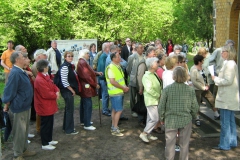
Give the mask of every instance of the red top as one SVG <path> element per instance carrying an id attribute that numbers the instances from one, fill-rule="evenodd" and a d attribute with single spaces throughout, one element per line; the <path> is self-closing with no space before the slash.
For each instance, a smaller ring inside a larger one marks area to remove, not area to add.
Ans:
<path id="1" fill-rule="evenodd" d="M 57 102 L 56 100 L 57 98 L 56 92 L 59 92 L 59 90 L 57 87 L 50 78 L 49 74 L 48 76 L 47 74 L 46 76 L 39 72 L 38 72 L 37 76 L 34 82 L 34 106 L 37 114 L 41 116 L 47 116 L 52 115 L 58 111 Z"/>
<path id="2" fill-rule="evenodd" d="M 34 81 L 33 81 L 31 76 L 29 75 L 28 75 L 31 83 L 32 85 L 33 87 L 34 85 Z M 28 71 L 32 72 L 32 71 L 29 67 L 29 66 L 25 69 Z"/>
<path id="3" fill-rule="evenodd" d="M 97 95 L 96 89 L 97 83 L 95 71 L 90 67 L 84 59 L 80 58 L 78 62 L 77 68 L 77 72 L 79 80 L 81 87 L 81 89 L 80 96 L 85 98 L 89 97 L 93 97 Z"/>
<path id="4" fill-rule="evenodd" d="M 168 50 L 167 55 L 169 56 L 170 53 L 173 52 L 173 45 L 171 44 L 168 45 Z"/>
<path id="5" fill-rule="evenodd" d="M 159 78 L 162 80 L 162 75 L 164 71 L 164 69 L 160 67 L 159 67 L 156 72 Z"/>

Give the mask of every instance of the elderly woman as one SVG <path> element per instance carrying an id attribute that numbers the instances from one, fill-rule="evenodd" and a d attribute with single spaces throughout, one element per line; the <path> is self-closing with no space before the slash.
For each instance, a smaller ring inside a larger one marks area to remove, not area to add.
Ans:
<path id="1" fill-rule="evenodd" d="M 215 107 L 215 100 L 212 94 L 209 90 L 209 86 L 208 83 L 207 78 L 202 67 L 203 61 L 204 61 L 204 57 L 200 55 L 196 55 L 194 58 L 194 63 L 195 65 L 191 67 L 190 71 L 190 75 L 193 86 L 195 90 L 197 100 L 199 105 L 200 105 L 202 97 L 204 97 L 211 107 L 214 112 L 214 118 L 215 120 L 219 120 L 220 117 L 216 108 Z M 202 125 L 201 124 L 199 117 L 199 115 L 198 114 L 196 121 L 195 119 L 195 124 L 198 126 Z"/>
<path id="2" fill-rule="evenodd" d="M 148 58 L 146 61 L 146 65 L 148 69 L 148 71 L 146 71 L 142 79 L 142 81 L 144 88 L 144 93 L 143 91 L 144 97 L 145 105 L 147 109 L 147 118 L 146 127 L 145 127 L 143 132 L 141 133 L 139 137 L 145 142 L 149 142 L 149 138 L 151 140 L 157 140 L 158 138 L 153 136 L 150 134 L 158 122 L 159 121 L 158 110 L 158 106 L 161 93 L 161 82 L 157 75 L 155 73 L 158 68 L 158 59 L 155 57 L 151 58 Z"/>
<path id="3" fill-rule="evenodd" d="M 74 129 L 74 96 L 78 94 L 79 96 L 79 93 L 81 90 L 77 74 L 75 71 L 75 66 L 72 64 L 71 63 L 73 60 L 73 53 L 71 52 L 66 51 L 64 54 L 64 63 L 61 65 L 60 70 L 60 76 L 61 82 L 59 86 L 61 94 L 64 99 L 65 103 L 65 108 L 63 122 L 63 129 L 67 135 L 75 135 L 79 132 Z"/>
<path id="4" fill-rule="evenodd" d="M 174 51 L 169 54 L 169 56 L 176 54 L 174 55 L 181 55 L 185 57 L 183 58 L 186 58 L 186 54 L 183 52 L 182 51 L 182 46 L 178 44 L 177 43 L 174 47 Z"/>
<path id="5" fill-rule="evenodd" d="M 54 141 L 52 140 L 53 128 L 54 115 L 57 111 L 58 109 L 56 100 L 59 98 L 59 89 L 53 83 L 48 74 L 48 66 L 49 62 L 46 60 L 39 60 L 36 65 L 38 72 L 37 76 L 34 82 L 34 100 L 36 112 L 41 118 L 41 128 L 40 132 L 42 144 L 42 149 L 47 150 L 54 150 L 56 147 L 52 145 L 56 145 L 59 141 Z"/>
<path id="6" fill-rule="evenodd" d="M 80 85 L 82 89 L 82 90 L 80 93 L 81 98 L 80 107 L 80 123 L 85 126 L 84 127 L 85 130 L 93 130 L 97 129 L 93 126 L 92 125 L 91 119 L 92 109 L 92 101 L 91 97 L 93 97 L 97 95 L 97 89 L 99 89 L 99 86 L 96 79 L 96 75 L 102 75 L 102 72 L 95 72 L 90 66 L 87 62 L 90 58 L 89 51 L 90 50 L 84 49 L 79 52 L 79 59 L 77 67 L 77 72 L 79 79 Z"/>
<path id="7" fill-rule="evenodd" d="M 177 66 L 178 58 L 176 55 L 171 55 L 173 56 L 169 56 L 166 58 L 165 65 L 167 70 L 164 71 L 162 75 L 163 84 L 163 88 L 164 88 L 169 85 L 173 83 L 174 81 L 172 77 L 173 71 L 173 69 Z"/>
<path id="8" fill-rule="evenodd" d="M 236 62 L 237 54 L 236 56 L 236 51 L 233 46 L 225 46 L 223 47 L 222 48 L 222 57 L 224 60 L 223 66 L 219 73 L 218 77 L 212 76 L 212 78 L 217 86 L 218 86 L 218 90 L 215 102 L 217 107 L 220 109 L 221 123 L 220 142 L 218 146 L 213 148 L 213 149 L 222 150 L 229 150 L 233 148 L 237 147 L 237 138 L 236 125 L 235 120 L 234 111 L 238 111 L 240 110 L 239 105 L 239 94 L 238 73 L 238 68 Z"/>
<path id="9" fill-rule="evenodd" d="M 166 141 L 165 158 L 169 160 L 173 160 L 175 155 L 175 151 L 176 135 L 180 131 L 179 138 L 179 143 L 181 151 L 179 157 L 183 160 L 188 159 L 189 143 L 191 133 L 192 125 L 192 117 L 195 117 L 199 107 L 198 106 L 195 94 L 194 89 L 189 86 L 184 84 L 186 81 L 188 76 L 185 69 L 179 66 L 174 69 L 173 74 L 174 83 L 168 86 L 163 90 L 159 106 L 159 113 L 161 120 L 165 125 L 165 137 Z"/>

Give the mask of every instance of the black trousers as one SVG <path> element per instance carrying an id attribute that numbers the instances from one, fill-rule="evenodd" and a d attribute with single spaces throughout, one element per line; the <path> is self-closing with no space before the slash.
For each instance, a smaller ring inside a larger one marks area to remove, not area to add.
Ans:
<path id="1" fill-rule="evenodd" d="M 52 141 L 53 125 L 54 119 L 54 115 L 49 115 L 51 116 L 41 116 L 41 129 L 40 131 L 42 144 L 43 146 L 48 145 L 50 144 L 48 143 Z"/>

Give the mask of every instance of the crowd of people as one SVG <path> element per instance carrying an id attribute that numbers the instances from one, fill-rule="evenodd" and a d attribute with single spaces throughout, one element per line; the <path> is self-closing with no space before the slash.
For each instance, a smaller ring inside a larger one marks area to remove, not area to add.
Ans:
<path id="1" fill-rule="evenodd" d="M 187 49 L 168 38 L 166 49 L 160 39 L 146 46 L 141 43 L 132 42 L 130 38 L 126 38 L 124 47 L 121 43 L 103 42 L 101 52 L 96 53 L 96 44 L 91 44 L 89 49 L 80 50 L 77 64 L 73 63 L 74 54 L 70 51 L 66 51 L 62 56 L 57 47 L 57 41 L 52 41 L 49 50 L 39 49 L 35 51 L 34 56 L 35 61 L 31 67 L 26 48 L 22 45 L 17 45 L 13 51 L 13 41 L 8 41 L 8 49 L 1 55 L 1 64 L 4 68 L 5 76 L 5 86 L 2 98 L 4 105 L 3 111 L 9 116 L 9 124 L 5 128 L 4 140 L 7 141 L 10 134 L 13 134 L 13 141 L 14 159 L 22 160 L 26 156 L 34 156 L 36 152 L 28 150 L 28 138 L 35 136 L 29 133 L 29 120 L 36 120 L 36 130 L 40 133 L 43 150 L 54 150 L 59 141 L 52 140 L 54 120 L 54 114 L 58 111 L 57 102 L 61 94 L 65 103 L 62 130 L 67 135 L 75 135 L 80 132 L 75 130 L 74 115 L 74 98 L 81 96 L 79 111 L 80 123 L 84 129 L 89 131 L 96 130 L 91 120 L 92 112 L 92 97 L 99 96 L 102 104 L 102 115 L 111 116 L 111 135 L 120 137 L 124 135 L 124 127 L 119 128 L 119 120 L 129 120 L 123 114 L 124 94 L 129 91 L 131 116 L 137 118 L 139 125 L 145 128 L 139 136 L 141 140 L 147 143 L 158 138 L 150 133 L 154 132 L 160 134 L 165 133 L 166 146 L 165 151 L 165 159 L 174 160 L 175 151 L 180 151 L 180 159 L 188 159 L 189 145 L 193 119 L 196 126 L 200 126 L 199 106 L 205 101 L 213 109 L 213 119 L 221 121 L 220 143 L 212 149 L 223 150 L 229 150 L 237 146 L 237 140 L 236 125 L 233 112 L 239 110 L 238 70 L 236 62 L 237 57 L 233 40 L 227 40 L 224 46 L 217 49 L 211 54 L 203 47 L 199 48 L 198 53 L 193 57 L 194 64 L 189 70 L 187 64 Z M 209 66 L 213 65 L 214 73 L 210 72 Z M 179 138 L 179 143 L 175 144 Z M 109 107 L 109 98 L 111 103 Z"/>

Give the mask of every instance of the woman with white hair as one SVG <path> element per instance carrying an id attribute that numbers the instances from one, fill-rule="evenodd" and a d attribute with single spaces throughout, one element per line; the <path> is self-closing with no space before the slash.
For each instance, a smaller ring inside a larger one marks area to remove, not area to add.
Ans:
<path id="1" fill-rule="evenodd" d="M 96 79 L 96 75 L 102 75 L 102 72 L 95 72 L 88 63 L 90 57 L 89 52 L 89 50 L 85 49 L 79 51 L 79 60 L 77 66 L 77 72 L 80 83 L 82 90 L 80 93 L 81 98 L 80 107 L 80 121 L 81 125 L 84 125 L 84 129 L 89 130 L 93 130 L 97 129 L 93 126 L 92 125 L 93 123 L 91 122 L 92 106 L 92 101 L 91 97 L 93 97 L 97 95 L 96 89 L 98 89 L 100 88 L 98 84 Z"/>
<path id="2" fill-rule="evenodd" d="M 143 132 L 141 133 L 139 137 L 145 142 L 149 142 L 149 138 L 151 140 L 157 140 L 158 138 L 153 136 L 150 134 L 158 122 L 159 121 L 158 110 L 158 106 L 161 93 L 161 82 L 156 73 L 155 73 L 158 68 L 158 59 L 155 57 L 151 58 L 148 58 L 146 61 L 146 65 L 148 69 L 148 71 L 146 71 L 142 79 L 142 81 L 144 88 L 144 93 L 143 91 L 144 97 L 145 105 L 147 109 L 147 118 L 146 127 L 145 127 Z"/>

